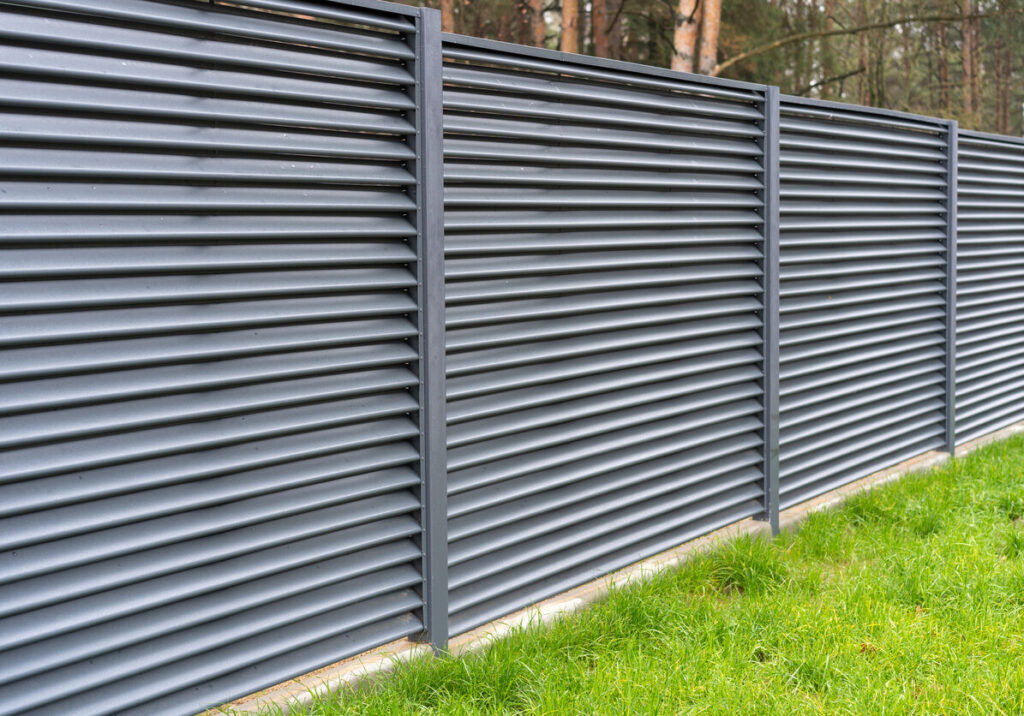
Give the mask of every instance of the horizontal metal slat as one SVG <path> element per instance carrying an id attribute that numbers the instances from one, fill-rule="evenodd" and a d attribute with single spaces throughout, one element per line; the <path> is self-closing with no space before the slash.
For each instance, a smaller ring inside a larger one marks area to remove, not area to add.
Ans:
<path id="1" fill-rule="evenodd" d="M 446 336 L 447 349 L 452 352 L 518 343 L 522 344 L 546 338 L 563 338 L 574 335 L 600 333 L 621 329 L 633 329 L 648 325 L 669 324 L 687 320 L 748 314 L 760 310 L 763 304 L 754 297 L 699 302 L 699 299 L 675 305 L 646 307 L 592 313 L 586 310 L 591 306 L 582 306 L 577 318 L 570 315 L 539 318 L 535 320 L 517 320 L 521 316 L 513 315 L 486 316 L 492 320 L 488 324 L 450 329 Z M 561 308 L 568 314 L 574 301 Z M 644 301 L 638 301 L 637 305 L 643 306 Z"/>
<path id="2" fill-rule="evenodd" d="M 81 114 L 94 114 L 116 122 L 120 120 L 164 122 L 186 122 L 206 126 L 214 122 L 227 122 L 242 127 L 256 127 L 265 132 L 271 126 L 298 128 L 309 136 L 304 130 L 373 131 L 409 135 L 416 131 L 411 123 L 399 113 L 384 109 L 358 108 L 325 104 L 318 106 L 279 103 L 228 96 L 204 96 L 202 103 L 182 103 L 176 93 L 156 91 L 143 85 L 130 87 L 78 84 L 59 84 L 60 77 L 45 77 L 42 82 L 59 86 L 60 93 L 39 93 L 40 81 L 14 77 L 0 77 L 0 100 L 8 110 L 29 110 L 64 119 Z M 208 127 L 205 132 L 222 134 Z M 146 141 L 135 136 L 131 141 Z"/>
<path id="3" fill-rule="evenodd" d="M 86 15 L 90 17 L 157 27 L 163 30 L 195 30 L 205 32 L 214 31 L 234 36 L 303 45 L 314 42 L 319 46 L 337 49 L 346 49 L 347 45 L 338 42 L 335 33 L 337 25 L 328 29 L 311 22 L 295 24 L 266 19 L 252 10 L 265 11 L 274 10 L 292 13 L 290 19 L 294 23 L 296 13 L 307 13 L 315 7 L 318 11 L 317 18 L 328 18 L 357 25 L 408 32 L 416 29 L 411 21 L 399 18 L 392 14 L 364 13 L 338 9 L 322 9 L 308 3 L 273 0 L 263 0 L 248 6 L 234 7 L 223 5 L 200 9 L 132 0 L 120 1 L 115 5 L 97 0 L 30 0 L 24 4 L 31 7 Z M 307 16 L 303 20 L 315 20 Z"/>
<path id="4" fill-rule="evenodd" d="M 318 162 L 304 158 L 185 156 L 159 153 L 159 148 L 146 147 L 147 153 L 94 149 L 38 150 L 15 146 L 0 149 L 0 161 L 10 168 L 10 175 L 35 180 L 20 183 L 19 191 L 4 202 L 6 211 L 51 209 L 65 213 L 99 211 L 198 213 L 205 208 L 222 212 L 244 212 L 259 215 L 272 211 L 300 214 L 333 209 L 324 202 L 333 198 L 353 211 L 376 212 L 403 211 L 403 196 L 399 187 L 416 183 L 408 169 L 390 157 L 380 158 L 381 148 L 368 147 L 359 161 L 340 162 L 330 157 Z M 354 185 L 379 185 L 395 187 L 389 191 L 379 191 L 376 202 L 368 192 L 361 195 L 351 190 L 318 190 L 310 188 L 331 183 Z M 152 182 L 187 183 L 195 186 L 157 186 Z M 278 185 L 276 189 L 244 187 L 244 184 Z M 212 182 L 231 182 L 240 186 L 217 186 Z M 68 180 L 59 186 L 54 178 Z M 205 146 L 198 153 L 212 153 Z M 395 151 L 404 151 L 400 144 Z"/>
<path id="5" fill-rule="evenodd" d="M 528 445 L 527 432 L 546 426 L 550 432 L 566 427 L 570 422 L 593 416 L 608 416 L 613 412 L 641 406 L 648 406 L 670 399 L 748 382 L 752 383 L 761 378 L 762 371 L 756 364 L 725 370 L 714 371 L 633 387 L 621 387 L 601 394 L 561 401 L 557 406 L 549 405 L 522 409 L 485 418 L 478 418 L 471 422 L 450 424 L 448 431 L 449 456 L 454 448 L 504 436 L 514 435 Z M 501 457 L 500 451 L 496 451 L 494 456 Z"/>
<path id="6" fill-rule="evenodd" d="M 749 330 L 721 336 L 712 335 L 693 340 L 674 341 L 631 349 L 627 347 L 609 353 L 592 355 L 588 354 L 547 364 L 519 366 L 480 374 L 460 375 L 450 372 L 447 381 L 447 393 L 450 400 L 490 394 L 499 391 L 523 388 L 632 368 L 698 356 L 714 355 L 718 352 L 760 346 L 762 341 L 756 332 Z"/>
<path id="7" fill-rule="evenodd" d="M 333 610 L 296 624 L 278 628 L 176 663 L 173 668 L 166 666 L 147 673 L 145 678 L 133 677 L 73 696 L 65 707 L 76 707 L 104 712 L 142 703 L 153 698 L 154 694 L 169 694 L 168 701 L 180 703 L 188 698 L 188 687 L 206 692 L 211 686 L 211 678 L 255 665 L 261 672 L 259 677 L 249 676 L 248 683 L 254 686 L 268 681 L 268 676 L 277 673 L 298 675 L 311 667 L 323 666 L 333 661 L 327 647 L 333 646 L 333 654 L 348 653 L 353 644 L 359 645 L 356 652 L 422 631 L 422 623 L 412 612 L 419 604 L 419 598 L 410 590 L 402 590 L 366 603 Z M 295 652 L 303 647 L 317 650 L 319 654 L 305 669 L 292 665 L 289 671 L 275 671 L 273 657 L 294 664 L 299 661 Z M 246 682 L 236 677 L 229 682 L 244 695 Z M 209 697 L 189 703 L 210 706 Z M 60 701 L 52 707 L 62 710 Z"/>
<path id="8" fill-rule="evenodd" d="M 906 435 L 891 435 L 883 442 L 878 443 L 884 447 L 862 455 L 863 461 L 853 465 L 844 464 L 829 474 L 816 474 L 797 483 L 787 484 L 783 482 L 780 486 L 780 505 L 782 509 L 804 502 L 857 479 L 896 465 L 908 459 L 916 457 L 930 450 L 942 448 L 945 444 L 942 437 L 937 430 L 934 435 L 928 436 L 917 433 Z"/>
<path id="9" fill-rule="evenodd" d="M 550 514 L 554 510 L 583 504 L 586 500 L 624 489 L 637 490 L 639 486 L 666 476 L 686 475 L 685 481 L 669 483 L 668 492 L 708 479 L 722 473 L 756 465 L 761 458 L 760 450 L 752 449 L 760 446 L 756 436 L 750 435 L 676 454 L 671 457 L 620 471 L 611 471 L 585 481 L 577 481 L 562 487 L 542 491 L 538 488 L 512 502 L 508 498 L 486 502 L 471 493 L 456 496 L 455 509 L 450 511 L 449 541 L 454 543 L 481 533 L 495 531 L 507 525 L 517 525 L 515 532 L 519 532 L 518 521 L 531 517 Z M 458 557 L 455 562 L 488 553 L 494 544 L 482 545 L 477 540 L 471 549 L 458 547 Z M 616 503 L 608 509 L 621 509 L 621 504 Z M 552 521 L 545 517 L 544 524 Z M 471 504 L 474 511 L 467 512 Z M 700 467 L 695 473 L 689 470 Z"/>
<path id="10" fill-rule="evenodd" d="M 587 112 L 588 124 L 571 124 L 561 119 L 558 123 L 527 121 L 505 115 L 493 116 L 481 114 L 449 114 L 444 121 L 444 131 L 450 136 L 486 137 L 535 140 L 539 137 L 559 145 L 576 144 L 671 151 L 731 154 L 743 156 L 760 156 L 763 150 L 749 137 L 713 137 L 665 132 L 643 132 L 630 128 L 593 126 L 594 117 Z"/>
<path id="11" fill-rule="evenodd" d="M 554 339 L 539 343 L 463 352 L 451 355 L 448 360 L 447 372 L 449 376 L 457 376 L 469 373 L 520 366 L 552 360 L 558 360 L 625 349 L 671 343 L 689 339 L 706 339 L 731 333 L 740 333 L 758 328 L 758 318 L 752 315 L 683 322 L 663 326 L 645 327 L 564 339 Z"/>
<path id="12" fill-rule="evenodd" d="M 448 424 L 452 426 L 460 422 L 487 417 L 525 408 L 547 405 L 585 396 L 600 395 L 612 390 L 654 383 L 716 370 L 757 365 L 761 358 L 760 351 L 750 349 L 733 351 L 716 351 L 712 354 L 635 367 L 621 366 L 618 371 L 613 368 L 598 373 L 537 386 L 520 387 L 505 391 L 489 392 L 480 396 L 457 399 L 450 395 L 447 407 Z"/>
<path id="13" fill-rule="evenodd" d="M 758 278 L 762 272 L 756 261 L 745 262 L 719 262 L 706 265 L 698 264 L 668 268 L 626 269 L 615 271 L 590 270 L 554 275 L 533 275 L 489 280 L 485 279 L 450 281 L 446 289 L 446 301 L 451 304 L 472 301 L 520 298 L 530 296 L 546 296 L 588 291 L 593 292 L 629 288 L 634 289 L 722 280 Z"/>
<path id="14" fill-rule="evenodd" d="M 562 77 L 544 76 L 493 68 L 470 67 L 450 62 L 443 65 L 443 79 L 446 84 L 503 94 L 521 94 L 533 97 L 591 102 L 600 105 L 652 110 L 664 113 L 702 115 L 747 120 L 753 124 L 763 116 L 752 104 L 712 100 L 695 95 L 686 96 L 680 93 L 651 92 L 626 85 L 610 86 Z"/>
<path id="15" fill-rule="evenodd" d="M 304 514 L 280 518 L 179 543 L 174 543 L 96 561 L 89 561 L 101 556 L 91 552 L 65 552 L 58 543 L 49 543 L 2 555 L 0 566 L 0 594 L 3 598 L 2 614 L 13 614 L 218 561 L 340 529 L 420 511 L 419 501 L 411 492 L 401 491 L 310 511 Z"/>
<path id="16" fill-rule="evenodd" d="M 259 384 L 197 393 L 177 393 L 161 398 L 148 398 L 123 401 L 110 405 L 104 404 L 48 410 L 43 413 L 0 418 L 0 447 L 73 439 L 78 437 L 249 414 L 256 412 L 364 395 L 403 391 L 420 383 L 417 377 L 407 366 L 399 365 L 391 368 L 285 381 L 267 381 Z"/>
<path id="17" fill-rule="evenodd" d="M 747 400 L 713 407 L 705 410 L 687 411 L 661 420 L 626 427 L 617 431 L 601 433 L 550 449 L 537 451 L 526 456 L 517 455 L 457 470 L 449 469 L 449 494 L 499 482 L 533 472 L 571 464 L 590 457 L 609 453 L 670 435 L 676 435 L 710 423 L 725 423 L 735 419 L 746 418 L 750 421 L 744 424 L 746 430 L 755 431 L 761 428 L 761 419 L 749 417 L 758 413 L 757 401 Z"/>
<path id="18" fill-rule="evenodd" d="M 261 439 L 258 451 L 249 443 L 154 458 L 75 472 L 12 482 L 4 489 L 9 500 L 0 509 L 18 511 L 30 509 L 35 505 L 68 504 L 77 501 L 130 492 L 148 487 L 175 484 L 253 469 L 365 447 L 397 443 L 395 450 L 405 450 L 401 443 L 418 435 L 417 427 L 407 416 L 382 419 L 362 424 L 344 425 Z"/>
<path id="19" fill-rule="evenodd" d="M 309 79 L 316 76 L 316 70 L 310 75 L 271 73 L 258 74 L 240 69 L 206 69 L 198 74 L 193 67 L 166 62 L 163 58 L 122 60 L 118 55 L 84 54 L 73 47 L 52 49 L 50 32 L 60 32 L 48 29 L 33 39 L 30 33 L 24 39 L 37 42 L 43 47 L 22 47 L 15 44 L 6 44 L 0 67 L 6 74 L 32 77 L 38 81 L 66 84 L 112 85 L 118 88 L 139 88 L 149 91 L 160 90 L 197 96 L 220 95 L 229 98 L 285 102 L 336 103 L 340 101 L 355 108 L 382 109 L 401 111 L 414 109 L 414 102 L 401 85 L 379 85 L 349 82 Z M 64 31 L 86 35 L 91 34 L 87 28 L 73 27 Z M 14 40 L 10 34 L 0 31 L 0 39 Z M 338 89 L 344 85 L 344 94 Z"/>
<path id="20" fill-rule="evenodd" d="M 407 314 L 416 309 L 413 299 L 403 292 L 394 291 L 389 293 L 369 294 L 351 294 L 325 297 L 287 298 L 209 303 L 195 307 L 189 304 L 125 309 L 100 309 L 77 311 L 72 314 L 54 313 L 43 325 L 35 315 L 18 315 L 6 317 L 0 330 L 0 345 L 10 345 L 110 339 L 160 333 L 187 332 L 228 328 L 246 328 L 352 317 L 357 318 Z"/>
<path id="21" fill-rule="evenodd" d="M 242 603 L 255 605 L 290 593 L 284 581 L 314 571 L 317 564 L 336 565 L 340 561 L 359 559 L 362 553 L 367 559 L 390 545 L 406 556 L 418 551 L 410 538 L 421 533 L 418 520 L 410 515 L 401 515 L 345 529 L 332 531 L 162 576 L 138 583 L 131 583 L 106 591 L 78 597 L 7 617 L 0 642 L 4 649 L 36 644 L 52 637 L 63 637 L 91 626 L 102 628 L 108 622 L 134 615 L 126 628 L 141 620 L 163 630 L 173 630 L 180 622 L 181 613 L 202 615 L 219 606 L 230 607 L 231 600 L 219 601 L 217 594 L 230 589 L 233 596 L 244 595 Z M 185 601 L 194 599 L 206 607 L 192 612 Z M 168 613 L 169 622 L 159 615 Z M 154 609 L 163 610 L 154 616 Z"/>
<path id="22" fill-rule="evenodd" d="M 755 104 L 764 96 L 762 86 L 728 80 L 692 82 L 677 74 L 667 75 L 662 71 L 651 71 L 652 67 L 618 63 L 606 64 L 600 67 L 585 63 L 578 58 L 571 58 L 567 61 L 565 56 L 552 53 L 523 52 L 523 48 L 495 50 L 491 47 L 482 49 L 472 38 L 461 36 L 449 36 L 444 39 L 443 52 L 445 59 L 488 65 L 496 65 L 515 70 L 561 75 L 569 75 L 581 79 L 630 86 L 642 89 L 665 90 L 678 93 L 685 92 Z"/>
<path id="23" fill-rule="evenodd" d="M 419 558 L 419 551 L 409 538 L 353 553 L 330 557 L 316 564 L 299 566 L 203 595 L 167 604 L 67 633 L 63 633 L 17 647 L 9 652 L 17 658 L 6 673 L 12 681 L 171 633 L 190 628 L 323 587 L 414 562 Z"/>
<path id="24" fill-rule="evenodd" d="M 180 660 L 200 657 L 206 652 L 264 634 L 362 602 L 369 613 L 379 608 L 382 619 L 392 615 L 387 605 L 389 594 L 405 591 L 407 608 L 399 609 L 398 613 L 419 607 L 411 588 L 423 581 L 418 571 L 409 564 L 381 570 L 349 581 L 316 588 L 271 604 L 249 609 L 214 622 L 183 629 L 138 644 L 123 646 L 114 651 L 94 656 L 85 663 L 74 663 L 0 687 L 0 696 L 9 702 L 31 704 L 38 696 L 41 682 L 56 676 L 60 681 L 44 691 L 50 699 L 59 699 Z"/>
<path id="25" fill-rule="evenodd" d="M 710 494 L 705 502 L 696 502 L 687 494 L 670 501 L 662 499 L 647 503 L 643 508 L 624 512 L 610 519 L 603 519 L 557 533 L 509 547 L 502 552 L 481 558 L 483 568 L 503 567 L 507 572 L 514 566 L 529 564 L 529 568 L 515 572 L 513 578 L 501 572 L 453 591 L 450 600 L 450 612 L 457 612 L 495 597 L 513 588 L 563 573 L 571 567 L 604 554 L 711 515 L 729 512 L 728 507 L 757 500 L 762 489 L 754 484 L 736 487 L 722 494 Z M 473 563 L 464 563 L 455 576 L 472 568 Z"/>
<path id="26" fill-rule="evenodd" d="M 759 471 L 753 468 L 717 472 L 710 466 L 696 475 L 674 476 L 593 500 L 578 500 L 576 504 L 521 521 L 515 525 L 469 538 L 482 556 L 472 560 L 454 559 L 449 569 L 454 611 L 464 607 L 469 599 L 487 599 L 484 595 L 464 596 L 471 585 L 501 574 L 526 562 L 541 563 L 551 554 L 568 547 L 579 548 L 602 536 L 631 532 L 652 518 L 669 511 L 739 489 L 748 488 L 747 498 L 754 497 L 748 489 L 756 485 Z M 606 523 L 604 527 L 586 524 L 603 518 Z M 582 541 L 569 531 L 577 528 L 583 535 Z M 521 555 L 514 551 L 517 546 L 523 550 Z M 552 539 L 538 539 L 546 535 Z"/>
<path id="27" fill-rule="evenodd" d="M 144 23 L 101 22 L 95 13 L 82 17 L 58 13 L 47 16 L 16 13 L 17 6 L 5 5 L 5 19 L 0 36 L 9 41 L 72 49 L 84 55 L 105 53 L 139 55 L 164 61 L 239 68 L 254 72 L 288 72 L 323 75 L 339 79 L 355 79 L 411 84 L 415 82 L 398 62 L 383 63 L 371 61 L 373 56 L 395 60 L 408 60 L 416 57 L 410 47 L 398 37 L 384 33 L 356 32 L 339 25 L 324 30 L 311 24 L 294 33 L 288 33 L 290 24 L 272 21 L 257 13 L 231 16 L 194 9 L 190 18 L 184 8 L 177 8 L 177 18 L 168 17 L 168 7 L 157 4 L 153 15 Z M 160 14 L 164 25 L 163 32 L 147 29 Z M 173 23 L 181 33 L 165 31 L 167 23 Z M 240 35 L 250 42 L 225 41 Z M 334 52 L 317 52 L 311 50 L 330 50 Z"/>
<path id="28" fill-rule="evenodd" d="M 640 541 L 602 553 L 587 562 L 572 561 L 570 565 L 552 570 L 555 574 L 507 592 L 501 596 L 454 613 L 450 616 L 451 634 L 459 634 L 513 611 L 517 605 L 534 603 L 548 597 L 600 577 L 652 555 L 659 553 L 719 528 L 755 514 L 761 509 L 756 499 L 735 502 L 727 500 L 695 513 L 671 516 L 659 522 L 660 531 L 653 525 Z M 516 571 L 524 572 L 528 567 Z"/>
<path id="29" fill-rule="evenodd" d="M 147 165 L 170 159 L 157 153 L 162 150 L 215 154 L 219 160 L 233 155 L 290 156 L 294 165 L 300 157 L 314 156 L 336 159 L 410 160 L 415 153 L 403 140 L 406 132 L 397 126 L 395 136 L 301 130 L 294 128 L 284 131 L 272 125 L 258 129 L 224 126 L 196 126 L 192 123 L 161 121 L 143 114 L 124 119 L 107 116 L 101 118 L 4 111 L 0 140 L 13 143 L 47 143 L 48 148 L 5 147 L 0 155 L 5 165 L 10 164 L 12 173 L 23 174 L 29 172 L 68 175 L 76 173 L 91 176 L 105 176 L 103 159 L 130 162 L 135 152 L 150 151 L 154 155 L 142 157 Z M 287 181 L 289 164 L 268 164 L 265 180 Z M 320 174 L 326 173 L 332 165 L 325 163 L 319 165 Z M 133 149 L 133 155 L 119 156 L 127 147 Z M 373 126 L 368 116 L 366 130 Z M 345 167 L 335 164 L 335 173 Z M 207 162 L 202 169 L 212 170 Z"/>
<path id="30" fill-rule="evenodd" d="M 315 296 L 321 293 L 336 296 L 339 292 L 376 291 L 391 289 L 407 289 L 416 285 L 416 277 L 402 266 L 386 267 L 366 266 L 355 268 L 260 272 L 220 272 L 207 274 L 125 277 L 94 275 L 84 278 L 66 276 L 53 279 L 7 281 L 0 291 L 3 312 L 57 311 L 120 306 L 126 312 L 132 311 L 134 306 L 165 304 L 184 301 L 195 303 L 261 298 L 292 297 L 298 295 Z"/>
<path id="31" fill-rule="evenodd" d="M 719 406 L 726 415 L 732 416 L 740 405 L 745 405 L 745 399 L 761 393 L 760 387 L 754 382 L 736 384 L 721 388 L 703 389 L 706 380 L 702 377 L 698 379 L 683 379 L 684 389 L 701 391 L 684 397 L 669 396 L 652 403 L 644 401 L 660 392 L 661 386 L 633 389 L 638 395 L 620 400 L 626 405 L 613 413 L 593 415 L 586 407 L 596 401 L 585 399 L 580 413 L 584 416 L 574 420 L 572 415 L 561 414 L 567 422 L 558 422 L 558 431 L 550 427 L 531 429 L 527 432 L 518 432 L 515 422 L 520 416 L 511 417 L 513 424 L 505 426 L 496 438 L 485 438 L 478 442 L 467 436 L 463 444 L 455 443 L 448 451 L 448 469 L 455 471 L 506 460 L 514 456 L 532 453 L 568 443 L 577 445 L 596 436 L 647 424 L 688 413 Z M 461 430 L 454 427 L 453 439 L 458 442 L 459 436 L 472 430 L 473 424 Z M 537 410 L 536 420 L 544 425 L 550 410 Z M 609 410 L 617 402 L 613 396 Z"/>
<path id="32" fill-rule="evenodd" d="M 579 167 L 600 167 L 610 170 L 621 169 L 654 169 L 693 172 L 705 171 L 718 173 L 729 172 L 752 174 L 760 171 L 760 164 L 753 159 L 709 153 L 652 151 L 633 149 L 563 146 L 552 144 L 457 138 L 445 139 L 444 151 L 446 159 L 466 160 L 473 159 L 488 162 L 505 161 Z"/>
<path id="33" fill-rule="evenodd" d="M 78 278 L 91 273 L 108 277 L 187 273 L 213 270 L 222 272 L 297 269 L 321 269 L 347 266 L 408 264 L 415 261 L 415 254 L 410 246 L 402 241 L 381 240 L 377 241 L 347 241 L 343 243 L 292 243 L 287 246 L 253 243 L 214 245 L 147 245 L 134 247 L 130 252 L 114 246 L 69 247 L 0 248 L 0 277 L 8 279 L 52 278 Z"/>
<path id="34" fill-rule="evenodd" d="M 456 534 L 459 527 L 458 518 L 465 514 L 514 501 L 570 485 L 587 481 L 615 472 L 624 478 L 636 474 L 657 474 L 661 470 L 670 470 L 687 463 L 689 451 L 698 450 L 707 460 L 763 445 L 756 421 L 744 418 L 696 427 L 683 433 L 668 433 L 662 436 L 624 446 L 610 453 L 601 453 L 549 469 L 531 472 L 496 483 L 487 483 L 478 488 L 453 484 L 448 498 Z"/>
<path id="35" fill-rule="evenodd" d="M 40 500 L 28 506 L 33 511 L 18 510 L 19 503 L 7 506 L 5 520 L 10 529 L 4 538 L 14 545 L 37 543 L 101 529 L 107 529 L 130 523 L 257 497 L 279 491 L 324 483 L 354 476 L 415 464 L 418 455 L 412 445 L 389 445 L 354 450 L 289 463 L 287 469 L 276 466 L 220 476 L 197 481 L 139 490 L 102 498 L 94 501 L 51 506 Z M 6 487 L 0 487 L 0 497 L 10 490 Z M 360 479 L 348 483 L 338 483 L 359 485 Z M 47 519 L 40 518 L 44 511 Z"/>
<path id="36" fill-rule="evenodd" d="M 187 339 L 182 335 L 116 339 L 89 343 L 52 345 L 5 349 L 5 375 L 12 379 L 20 379 L 168 365 L 176 362 L 195 363 L 206 360 L 265 356 L 275 352 L 323 349 L 343 346 L 368 345 L 384 341 L 406 339 L 416 334 L 416 329 L 404 315 L 385 318 L 299 324 L 190 334 Z"/>
<path id="37" fill-rule="evenodd" d="M 664 315 L 670 315 L 672 307 L 679 304 L 694 304 L 707 307 L 708 315 L 721 314 L 747 309 L 750 299 L 756 300 L 761 291 L 759 282 L 752 280 L 732 280 L 719 282 L 697 283 L 682 282 L 678 285 L 617 289 L 563 296 L 554 301 L 547 297 L 488 301 L 483 303 L 454 303 L 446 308 L 446 324 L 451 327 L 446 336 L 450 350 L 460 348 L 464 335 L 473 335 L 472 340 L 483 341 L 488 328 L 513 321 L 523 323 L 538 320 L 546 322 L 536 324 L 542 334 L 545 323 L 563 316 L 576 316 L 582 320 L 586 314 L 612 312 L 616 315 L 629 315 L 640 317 L 647 311 L 653 311 L 663 307 Z M 501 343 L 501 334 L 490 336 L 494 342 Z M 698 310 L 696 306 L 691 305 L 688 310 Z"/>

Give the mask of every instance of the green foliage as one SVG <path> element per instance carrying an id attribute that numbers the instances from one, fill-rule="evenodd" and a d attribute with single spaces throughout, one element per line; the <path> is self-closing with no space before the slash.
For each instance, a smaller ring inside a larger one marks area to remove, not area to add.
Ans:
<path id="1" fill-rule="evenodd" d="M 719 48 L 720 61 L 760 48 L 774 41 L 797 36 L 804 38 L 732 65 L 722 73 L 726 77 L 781 86 L 782 92 L 878 106 L 958 120 L 967 128 L 1021 135 L 1024 97 L 1024 0 L 971 0 L 977 44 L 976 101 L 971 109 L 966 93 L 964 22 L 960 21 L 961 0 L 723 0 Z M 614 58 L 667 67 L 672 62 L 675 13 L 679 0 L 626 0 L 619 11 L 620 0 L 608 0 L 617 39 L 612 44 Z M 452 0 L 458 33 L 529 44 L 529 0 Z M 547 47 L 557 47 L 560 22 L 559 2 L 546 1 Z M 580 3 L 581 47 L 592 51 L 591 3 Z M 858 28 L 905 19 L 910 21 L 858 32 L 846 32 Z M 441 0 L 402 0 L 410 4 L 438 7 Z M 843 34 L 823 36 L 830 29 Z"/>
<path id="2" fill-rule="evenodd" d="M 1024 503 L 1024 437 L 987 447 L 949 465 L 852 498 L 842 508 L 811 515 L 801 527 L 772 541 L 743 537 L 696 557 L 680 569 L 613 591 L 601 603 L 554 625 L 527 627 L 479 652 L 459 658 L 427 659 L 399 666 L 395 674 L 370 687 L 317 700 L 310 714 L 665 713 L 920 713 L 1024 713 L 1024 525 L 1019 524 Z"/>

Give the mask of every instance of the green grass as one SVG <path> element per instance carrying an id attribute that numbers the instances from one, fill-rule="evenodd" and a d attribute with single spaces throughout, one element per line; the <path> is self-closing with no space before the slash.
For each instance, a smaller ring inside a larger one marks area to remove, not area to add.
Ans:
<path id="1" fill-rule="evenodd" d="M 812 515 L 798 530 L 771 541 L 742 538 L 649 581 L 618 589 L 588 610 L 550 626 L 524 629 L 480 652 L 457 659 L 427 659 L 399 666 L 395 674 L 371 687 L 316 700 L 310 714 L 495 713 L 591 714 L 760 713 L 924 713 L 1021 714 L 1024 704 L 1024 439 L 1017 438 L 988 447 L 944 467 L 850 499 L 841 509 Z"/>

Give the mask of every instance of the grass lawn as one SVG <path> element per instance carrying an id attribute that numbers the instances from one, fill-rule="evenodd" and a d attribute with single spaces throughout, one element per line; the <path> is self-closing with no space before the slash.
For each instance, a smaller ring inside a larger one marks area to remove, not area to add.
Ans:
<path id="1" fill-rule="evenodd" d="M 526 712 L 550 714 L 799 713 L 934 713 L 1024 714 L 1024 437 L 983 448 L 944 467 L 850 499 L 841 509 L 812 515 L 799 529 L 772 542 L 744 538 L 695 559 L 681 569 L 611 593 L 604 602 L 555 625 L 522 631 L 465 658 L 415 661 L 373 687 L 316 701 L 310 714 L 372 714 L 430 712 L 445 714 Z"/>

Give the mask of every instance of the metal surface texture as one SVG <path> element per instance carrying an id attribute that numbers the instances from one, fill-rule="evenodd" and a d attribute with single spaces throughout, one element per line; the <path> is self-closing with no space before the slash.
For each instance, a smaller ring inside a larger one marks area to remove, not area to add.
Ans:
<path id="1" fill-rule="evenodd" d="M 4 452 L 0 473 L 0 713 L 189 713 L 423 630 L 422 493 L 443 488 L 443 318 L 438 99 L 431 128 L 416 65 L 419 9 L 390 12 L 383 4 L 248 0 L 243 5 L 141 0 L 23 0 L 0 3 L 0 164 L 3 168 L 0 319 L 0 437 Z M 427 157 L 417 134 L 431 141 L 436 158 Z M 429 522 L 443 525 L 443 499 Z M 424 417 L 439 427 L 421 431 Z"/>
<path id="2" fill-rule="evenodd" d="M 629 65 L 446 35 L 444 75 L 449 527 L 451 631 L 456 634 L 728 523 L 764 512 L 762 300 L 765 87 L 717 82 Z"/>
<path id="3" fill-rule="evenodd" d="M 947 126 L 944 121 L 858 107 L 783 97 L 781 106 L 780 271 L 780 502 L 784 508 L 931 449 L 946 447 L 947 325 L 948 233 L 947 212 Z"/>
<path id="4" fill-rule="evenodd" d="M 958 243 L 956 365 L 957 443 L 962 443 L 1024 418 L 1024 139 L 959 131 Z"/>
<path id="5" fill-rule="evenodd" d="M 0 713 L 191 713 L 407 636 L 445 652 L 448 638 L 747 516 L 778 524 L 780 510 L 932 449 L 946 449 L 1024 418 L 1024 140 L 961 131 L 953 121 L 781 95 L 775 88 L 441 33 L 436 11 L 369 0 L 0 0 L 0 274 Z"/>

